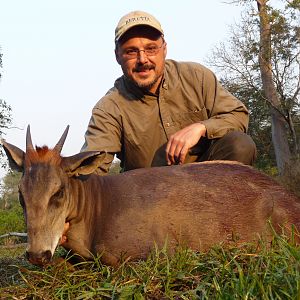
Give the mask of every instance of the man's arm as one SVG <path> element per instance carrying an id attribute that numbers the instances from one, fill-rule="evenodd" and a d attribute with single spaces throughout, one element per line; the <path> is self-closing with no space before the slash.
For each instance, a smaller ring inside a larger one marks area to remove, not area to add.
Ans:
<path id="1" fill-rule="evenodd" d="M 118 113 L 112 105 L 104 103 L 104 105 L 101 101 L 97 103 L 92 112 L 92 114 L 87 130 L 85 134 L 85 142 L 81 150 L 82 151 L 89 151 L 93 150 L 102 151 L 106 152 L 105 156 L 103 160 L 96 171 L 97 175 L 106 175 L 108 172 L 112 162 L 115 154 L 121 152 L 121 142 L 120 138 L 121 134 L 120 124 L 117 117 Z"/>
<path id="2" fill-rule="evenodd" d="M 230 131 L 241 131 L 246 133 L 248 128 L 249 118 L 249 114 L 247 109 L 244 104 L 230 93 L 215 79 L 215 85 L 216 89 L 215 93 L 211 92 L 207 95 L 206 105 L 208 112 L 209 118 L 203 122 L 207 129 L 206 135 L 208 139 L 220 138 Z M 215 101 L 211 101 L 212 98 Z"/>
<path id="3" fill-rule="evenodd" d="M 213 72 L 203 66 L 202 72 L 203 92 L 205 107 L 208 114 L 208 119 L 190 125 L 180 130 L 171 136 L 166 147 L 166 156 L 168 164 L 183 163 L 190 148 L 196 145 L 202 137 L 206 136 L 209 139 L 220 138 L 230 131 L 236 130 L 246 132 L 247 130 L 249 118 L 248 111 L 242 102 L 236 98 L 225 89 L 221 85 L 217 80 Z"/>

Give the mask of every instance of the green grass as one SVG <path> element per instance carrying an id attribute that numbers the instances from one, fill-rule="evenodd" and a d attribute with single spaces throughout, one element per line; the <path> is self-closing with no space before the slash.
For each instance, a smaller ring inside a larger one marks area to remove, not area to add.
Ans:
<path id="1" fill-rule="evenodd" d="M 25 223 L 24 218 L 23 211 L 20 205 L 15 205 L 8 209 L 4 210 L 0 209 L 0 235 L 5 234 L 11 232 L 26 232 L 25 227 Z M 6 240 L 5 239 L 0 240 L 0 243 L 4 243 L 2 242 Z"/>
<path id="2" fill-rule="evenodd" d="M 273 299 L 300 299 L 300 248 L 285 238 L 276 236 L 270 245 L 261 241 L 257 244 L 251 244 L 230 248 L 216 247 L 205 253 L 197 253 L 187 249 L 179 249 L 171 256 L 165 249 L 153 251 L 146 261 L 132 262 L 125 262 L 117 268 L 108 267 L 102 264 L 99 256 L 90 262 L 85 262 L 72 266 L 67 261 L 62 261 L 43 270 L 26 263 L 21 256 L 19 264 L 16 260 L 9 263 L 5 269 L 11 268 L 12 272 L 8 273 L 0 292 L 4 299 L 134 299 Z"/>

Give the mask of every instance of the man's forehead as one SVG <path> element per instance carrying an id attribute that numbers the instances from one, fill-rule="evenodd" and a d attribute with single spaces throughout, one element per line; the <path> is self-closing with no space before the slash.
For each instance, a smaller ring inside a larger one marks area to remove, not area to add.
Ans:
<path id="1" fill-rule="evenodd" d="M 118 43 L 121 45 L 128 41 L 130 39 L 139 37 L 142 38 L 147 38 L 147 39 L 155 41 L 159 39 L 162 35 L 160 32 L 153 28 L 149 26 L 142 25 L 140 26 L 136 26 L 132 28 L 121 37 Z"/>

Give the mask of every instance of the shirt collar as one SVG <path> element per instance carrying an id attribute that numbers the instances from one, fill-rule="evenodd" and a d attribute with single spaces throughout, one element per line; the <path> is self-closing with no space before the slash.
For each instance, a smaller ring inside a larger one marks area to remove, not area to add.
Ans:
<path id="1" fill-rule="evenodd" d="M 166 90 L 168 89 L 168 85 L 169 79 L 168 73 L 166 67 L 166 63 L 165 65 L 163 79 L 162 78 L 161 88 L 165 89 Z"/>
<path id="2" fill-rule="evenodd" d="M 127 93 L 130 94 L 134 95 L 137 99 L 146 100 L 145 98 L 149 99 L 149 95 L 151 99 L 151 97 L 157 97 L 159 96 L 150 92 L 147 92 L 143 90 L 136 85 L 130 80 L 123 75 L 122 78 L 121 76 L 124 86 L 124 87 Z M 164 77 L 160 86 L 159 88 L 160 90 L 162 86 L 164 81 Z"/>

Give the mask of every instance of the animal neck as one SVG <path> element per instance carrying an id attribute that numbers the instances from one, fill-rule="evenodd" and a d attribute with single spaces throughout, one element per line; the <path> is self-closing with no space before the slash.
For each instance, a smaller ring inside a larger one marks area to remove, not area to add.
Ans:
<path id="1" fill-rule="evenodd" d="M 72 219 L 77 223 L 84 219 L 88 219 L 93 217 L 94 213 L 97 213 L 97 208 L 101 203 L 99 195 L 96 191 L 97 191 L 93 186 L 95 180 L 92 179 L 93 175 L 85 179 L 75 178 L 70 178 L 69 185 L 69 213 L 67 218 L 71 221 Z"/>
<path id="2" fill-rule="evenodd" d="M 70 228 L 67 234 L 68 241 L 64 246 L 85 257 L 90 257 L 95 231 L 97 221 L 101 220 L 101 205 L 102 207 L 101 194 L 99 191 L 102 184 L 101 181 L 102 177 L 92 175 L 84 179 L 76 178 L 70 178 L 68 184 L 69 193 L 68 194 L 67 221 L 70 222 Z"/>

